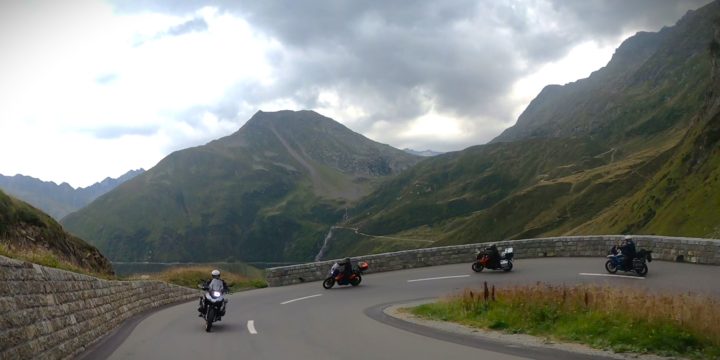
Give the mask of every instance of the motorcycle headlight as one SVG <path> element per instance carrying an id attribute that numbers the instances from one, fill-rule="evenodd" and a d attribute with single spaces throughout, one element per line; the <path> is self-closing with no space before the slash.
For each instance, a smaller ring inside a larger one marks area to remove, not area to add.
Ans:
<path id="1" fill-rule="evenodd" d="M 216 298 L 221 296 L 221 292 L 219 291 L 213 291 L 212 294 L 212 296 Z"/>

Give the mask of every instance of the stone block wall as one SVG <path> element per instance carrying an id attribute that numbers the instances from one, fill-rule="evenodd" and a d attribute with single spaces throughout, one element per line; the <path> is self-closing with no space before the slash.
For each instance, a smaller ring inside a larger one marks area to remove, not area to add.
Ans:
<path id="1" fill-rule="evenodd" d="M 619 235 L 606 235 L 604 236 L 589 236 L 557 237 L 494 242 L 501 250 L 507 247 L 514 247 L 514 258 L 559 257 L 601 257 L 607 255 L 609 249 L 624 238 Z M 489 243 L 463 245 L 418 249 L 356 257 L 352 260 L 369 262 L 371 272 L 380 272 L 428 266 L 462 263 L 471 263 L 475 258 L 475 250 L 489 246 Z M 637 249 L 644 249 L 652 250 L 654 259 L 669 261 L 682 261 L 695 263 L 720 265 L 720 240 L 653 236 L 633 236 Z M 326 261 L 266 269 L 266 278 L 270 286 L 280 286 L 321 280 L 327 277 L 328 270 L 336 260 Z"/>
<path id="2" fill-rule="evenodd" d="M 45 267 L 0 256 L 0 359 L 64 359 L 76 357 L 89 345 L 95 342 L 133 315 L 154 308 L 199 297 L 199 291 L 156 281 L 108 281 L 81 274 Z"/>

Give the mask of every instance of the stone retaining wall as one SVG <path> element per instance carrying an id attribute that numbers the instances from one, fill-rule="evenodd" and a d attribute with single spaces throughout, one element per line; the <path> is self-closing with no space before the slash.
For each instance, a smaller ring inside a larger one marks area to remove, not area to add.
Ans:
<path id="1" fill-rule="evenodd" d="M 45 267 L 0 256 L 0 359 L 61 359 L 72 358 L 84 351 L 87 346 L 95 342 L 132 316 L 149 309 L 199 297 L 199 291 L 156 281 L 108 281 L 81 274 Z"/>
<path id="2" fill-rule="evenodd" d="M 554 256 L 577 257 L 604 257 L 612 245 L 622 240 L 623 236 L 613 235 L 604 236 L 586 236 L 545 238 L 505 241 L 495 242 L 500 249 L 510 246 L 514 248 L 514 258 L 556 257 Z M 471 263 L 475 258 L 476 249 L 486 247 L 488 243 L 473 244 L 419 249 L 356 257 L 352 260 L 369 262 L 371 272 L 380 272 L 428 266 L 461 263 Z M 720 240 L 706 239 L 651 236 L 633 236 L 638 250 L 645 248 L 653 251 L 653 258 L 668 261 L 682 261 L 695 263 L 720 265 Z M 324 279 L 330 267 L 336 260 L 326 261 L 266 269 L 266 278 L 270 286 L 280 286 Z"/>

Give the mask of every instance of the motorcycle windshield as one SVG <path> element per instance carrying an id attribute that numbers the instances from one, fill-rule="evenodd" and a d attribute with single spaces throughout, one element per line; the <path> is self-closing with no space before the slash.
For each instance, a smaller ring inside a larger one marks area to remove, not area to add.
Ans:
<path id="1" fill-rule="evenodd" d="M 224 289 L 223 283 L 222 280 L 217 279 L 213 279 L 208 286 L 208 288 L 211 294 L 214 291 L 218 291 L 222 293 Z"/>

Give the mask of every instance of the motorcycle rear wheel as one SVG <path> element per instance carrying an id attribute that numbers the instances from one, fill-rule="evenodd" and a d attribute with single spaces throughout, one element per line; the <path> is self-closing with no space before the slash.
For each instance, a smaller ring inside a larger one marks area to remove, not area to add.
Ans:
<path id="1" fill-rule="evenodd" d="M 640 276 L 645 276 L 647 274 L 648 270 L 647 264 L 643 264 L 642 268 L 640 269 L 636 269 L 636 273 Z"/>
<path id="2" fill-rule="evenodd" d="M 206 320 L 206 329 L 205 327 L 206 332 L 210 332 L 212 327 L 212 324 L 215 318 L 215 313 L 216 311 L 214 307 L 210 306 L 208 310 L 207 309 Z"/>
<path id="3" fill-rule="evenodd" d="M 504 268 L 503 271 L 508 272 L 510 272 L 511 271 L 513 267 L 513 263 L 510 261 L 508 261 L 507 268 Z"/>
<path id="4" fill-rule="evenodd" d="M 484 266 L 477 262 L 474 262 L 472 265 L 472 270 L 476 272 L 481 272 L 484 268 Z"/>
<path id="5" fill-rule="evenodd" d="M 605 264 L 606 271 L 609 273 L 614 274 L 616 273 L 618 269 L 614 264 L 612 260 L 607 260 Z"/>
<path id="6" fill-rule="evenodd" d="M 329 289 L 333 287 L 335 283 L 335 281 L 333 277 L 329 277 L 323 281 L 323 286 L 325 289 Z"/>
<path id="7" fill-rule="evenodd" d="M 358 286 L 362 280 L 362 278 L 360 274 L 355 274 L 355 278 L 353 278 L 350 282 L 351 285 L 354 286 Z"/>

